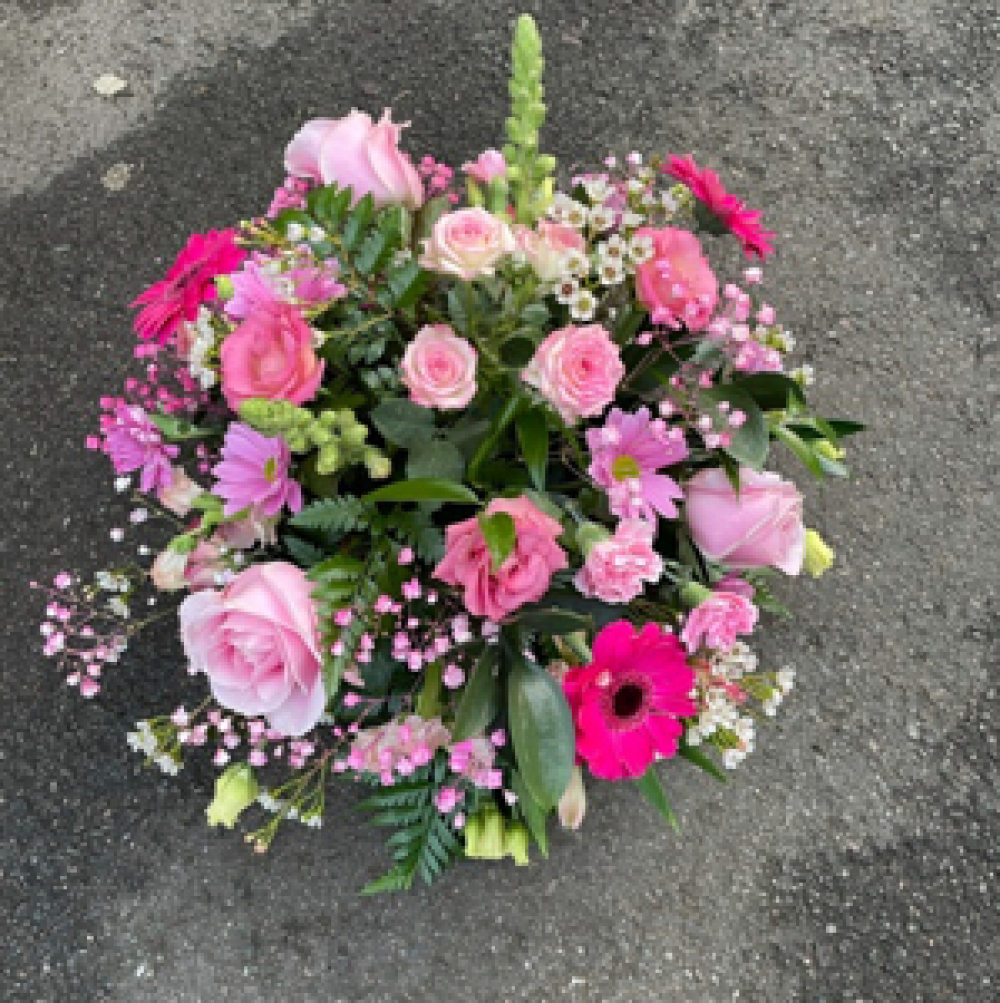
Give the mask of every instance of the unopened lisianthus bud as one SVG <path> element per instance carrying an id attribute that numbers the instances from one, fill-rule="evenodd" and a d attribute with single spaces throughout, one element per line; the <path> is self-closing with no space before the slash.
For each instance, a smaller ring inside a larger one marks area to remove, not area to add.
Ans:
<path id="1" fill-rule="evenodd" d="M 807 528 L 805 535 L 805 550 L 803 564 L 804 569 L 814 577 L 818 577 L 832 565 L 834 560 L 834 551 L 826 543 L 817 531 Z"/>
<path id="2" fill-rule="evenodd" d="M 242 812 L 253 803 L 257 796 L 259 787 L 252 770 L 246 763 L 230 765 L 216 780 L 214 798 L 205 811 L 210 826 L 222 825 L 232 829 Z"/>
<path id="3" fill-rule="evenodd" d="M 582 823 L 586 809 L 586 794 L 583 782 L 582 771 L 579 766 L 574 766 L 569 784 L 558 802 L 558 816 L 563 827 L 568 829 L 577 830 Z"/>

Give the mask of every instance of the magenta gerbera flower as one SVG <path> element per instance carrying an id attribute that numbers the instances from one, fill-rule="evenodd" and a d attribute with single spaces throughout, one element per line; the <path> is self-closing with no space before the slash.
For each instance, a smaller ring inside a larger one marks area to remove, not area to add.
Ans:
<path id="1" fill-rule="evenodd" d="M 700 169 L 690 154 L 683 158 L 671 156 L 664 170 L 687 186 L 712 214 L 741 242 L 748 257 L 754 254 L 764 260 L 774 249 L 769 240 L 776 236 L 776 232 L 764 230 L 760 223 L 761 211 L 748 208 L 743 200 L 725 190 L 717 174 L 708 168 Z"/>
<path id="2" fill-rule="evenodd" d="M 285 504 L 292 513 L 302 508 L 301 486 L 287 473 L 292 454 L 282 436 L 267 437 L 243 423 L 232 423 L 227 430 L 221 452 L 222 460 L 211 470 L 218 480 L 212 491 L 225 500 L 223 514 L 228 518 L 247 508 L 252 508 L 263 516 L 276 516 Z"/>
<path id="3" fill-rule="evenodd" d="M 642 519 L 655 522 L 657 513 L 667 518 L 674 518 L 679 514 L 675 502 L 684 496 L 674 479 L 658 472 L 661 468 L 679 462 L 689 454 L 681 429 L 669 429 L 663 419 L 652 419 L 648 408 L 644 407 L 630 415 L 615 407 L 611 410 L 603 427 L 589 429 L 586 435 L 592 458 L 588 473 L 607 492 L 612 513 L 622 519 Z"/>
<path id="4" fill-rule="evenodd" d="M 562 682 L 575 724 L 577 761 L 586 762 L 595 777 L 611 780 L 640 777 L 655 759 L 673 757 L 684 728 L 679 718 L 696 714 L 698 708 L 690 695 L 696 679 L 678 639 L 655 624 L 647 624 L 638 634 L 628 621 L 617 621 L 605 627 L 596 637 L 591 665 L 570 668 Z"/>
<path id="5" fill-rule="evenodd" d="M 231 229 L 192 235 L 163 280 L 153 284 L 132 302 L 131 307 L 143 306 L 136 318 L 134 327 L 140 338 L 165 344 L 183 321 L 195 321 L 200 304 L 215 298 L 214 278 L 238 269 L 247 253 L 235 243 L 236 231 Z"/>

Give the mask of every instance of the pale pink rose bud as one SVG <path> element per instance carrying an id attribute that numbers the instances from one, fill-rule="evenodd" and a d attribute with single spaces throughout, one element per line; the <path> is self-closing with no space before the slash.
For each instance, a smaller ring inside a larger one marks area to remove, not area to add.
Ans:
<path id="1" fill-rule="evenodd" d="M 653 525 L 643 520 L 623 520 L 616 528 L 614 536 L 593 543 L 590 547 L 583 567 L 575 577 L 574 583 L 581 593 L 609 603 L 627 603 L 641 594 L 645 584 L 657 582 L 663 573 L 663 562 L 652 546 L 654 531 Z"/>
<path id="2" fill-rule="evenodd" d="M 736 570 L 772 566 L 790 575 L 796 575 L 801 571 L 805 545 L 805 529 L 802 522 L 803 499 L 795 485 L 770 472 L 760 473 L 744 466 L 739 469 L 740 492 L 735 492 L 724 470 L 715 467 L 702 470 L 684 485 L 686 519 L 695 543 L 706 556 Z"/>
<path id="3" fill-rule="evenodd" d="M 557 810 L 561 825 L 566 829 L 577 830 L 581 826 L 586 810 L 586 794 L 583 782 L 582 771 L 579 766 L 574 766 L 569 784 L 558 802 Z"/>
<path id="4" fill-rule="evenodd" d="M 175 467 L 173 471 L 173 478 L 169 486 L 158 488 L 158 499 L 163 506 L 179 517 L 185 517 L 190 510 L 192 502 L 203 493 L 203 489 L 192 480 L 188 476 L 182 469 Z"/>
<path id="5" fill-rule="evenodd" d="M 419 264 L 428 270 L 457 276 L 468 281 L 477 277 L 493 275 L 496 264 L 515 250 L 513 233 L 508 225 L 482 208 L 466 208 L 442 215 L 434 225 L 430 238 L 425 241 Z"/>
<path id="6" fill-rule="evenodd" d="M 151 581 L 155 588 L 161 591 L 176 591 L 186 587 L 188 583 L 185 572 L 189 556 L 167 548 L 159 553 L 154 560 L 150 568 Z"/>
<path id="7" fill-rule="evenodd" d="M 498 177 L 503 178 L 506 174 L 506 164 L 502 153 L 494 149 L 488 149 L 480 154 L 476 161 L 463 163 L 462 169 L 467 174 L 482 185 L 487 185 L 493 179 Z"/>
<path id="8" fill-rule="evenodd" d="M 582 233 L 569 225 L 541 219 L 534 229 L 524 226 L 517 228 L 516 237 L 517 245 L 536 274 L 544 282 L 554 282 L 564 274 L 566 261 L 571 252 L 582 253 L 586 251 L 586 242 Z"/>
<path id="9" fill-rule="evenodd" d="M 617 387 L 625 372 L 618 348 L 605 328 L 598 324 L 581 327 L 570 326 L 551 332 L 538 347 L 533 358 L 521 374 L 522 380 L 536 388 L 556 409 L 567 424 L 573 424 L 582 417 L 598 416 L 614 398 Z"/>
<path id="10" fill-rule="evenodd" d="M 389 110 L 384 110 L 381 121 L 374 123 L 370 116 L 357 110 L 340 119 L 314 119 L 306 123 L 292 139 L 285 151 L 285 165 L 289 174 L 309 179 L 323 185 L 335 184 L 342 188 L 350 187 L 355 201 L 370 193 L 377 206 L 400 203 L 414 210 L 424 202 L 424 190 L 419 175 L 410 158 L 398 149 L 401 129 L 406 126 L 393 123 Z"/>
<path id="11" fill-rule="evenodd" d="M 469 404 L 476 392 L 476 374 L 477 352 L 469 342 L 455 335 L 451 327 L 445 324 L 423 326 L 407 347 L 401 362 L 402 381 L 409 391 L 411 399 L 419 405 L 447 410 L 460 409 Z"/>

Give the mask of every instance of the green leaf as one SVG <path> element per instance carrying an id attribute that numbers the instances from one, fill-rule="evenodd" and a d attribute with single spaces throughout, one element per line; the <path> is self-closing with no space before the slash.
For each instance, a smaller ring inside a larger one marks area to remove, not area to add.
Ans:
<path id="1" fill-rule="evenodd" d="M 391 246 L 386 233 L 376 229 L 371 232 L 362 242 L 353 259 L 354 266 L 361 275 L 367 276 L 376 270 L 376 266 L 382 261 L 387 250 L 391 251 Z"/>
<path id="2" fill-rule="evenodd" d="M 341 235 L 341 244 L 346 251 L 351 252 L 370 222 L 374 211 L 374 201 L 370 192 L 357 202 L 349 214 Z"/>
<path id="3" fill-rule="evenodd" d="M 548 857 L 548 850 L 546 826 L 548 811 L 537 802 L 520 775 L 516 770 L 511 770 L 511 788 L 517 796 L 517 805 L 531 835 L 543 856 Z"/>
<path id="4" fill-rule="evenodd" d="M 447 293 L 448 312 L 453 326 L 458 333 L 467 334 L 469 329 L 469 315 L 461 291 L 457 286 L 453 286 Z"/>
<path id="5" fill-rule="evenodd" d="M 480 444 L 469 464 L 468 476 L 470 481 L 475 483 L 479 468 L 483 464 L 494 448 L 524 402 L 525 398 L 515 391 L 507 396 L 501 409 L 494 419 L 491 431 Z"/>
<path id="6" fill-rule="evenodd" d="M 310 211 L 317 221 L 330 231 L 338 229 L 349 207 L 353 197 L 353 193 L 350 187 L 342 188 L 332 185 L 317 189 L 309 194 L 307 203 Z"/>
<path id="7" fill-rule="evenodd" d="M 296 564 L 303 568 L 308 568 L 324 559 L 325 551 L 295 535 L 287 534 L 282 537 L 281 543 Z"/>
<path id="8" fill-rule="evenodd" d="M 467 487 L 461 484 L 446 480 L 428 478 L 402 481 L 386 485 L 364 496 L 363 501 L 367 504 L 397 502 L 441 501 L 472 504 L 479 504 L 480 498 Z"/>
<path id="9" fill-rule="evenodd" d="M 370 419 L 387 442 L 406 447 L 413 447 L 425 442 L 433 434 L 434 424 L 434 415 L 432 411 L 404 398 L 388 398 L 380 402 L 370 413 Z"/>
<path id="10" fill-rule="evenodd" d="M 521 312 L 520 319 L 525 325 L 541 329 L 547 328 L 550 319 L 548 308 L 542 303 L 530 303 Z"/>
<path id="11" fill-rule="evenodd" d="M 782 373 L 770 372 L 762 372 L 735 379 L 731 385 L 751 397 L 763 411 L 787 409 L 789 398 L 793 398 L 800 404 L 805 404 L 805 397 L 801 384 Z"/>
<path id="12" fill-rule="evenodd" d="M 521 607 L 520 618 L 533 613 L 548 614 L 554 606 L 561 612 L 572 612 L 589 620 L 588 626 L 592 625 L 596 629 L 600 629 L 610 623 L 623 618 L 623 606 L 608 604 L 600 600 L 584 596 L 574 589 L 568 588 L 554 588 L 549 590 L 542 602 Z"/>
<path id="13" fill-rule="evenodd" d="M 724 400 L 730 403 L 730 412 L 739 409 L 746 417 L 744 423 L 738 429 L 726 428 L 731 437 L 731 444 L 724 450 L 737 461 L 756 470 L 762 469 L 767 456 L 769 439 L 767 422 L 762 411 L 750 395 L 733 385 L 728 385 L 702 391 L 700 395 L 703 399 L 716 403 Z"/>
<path id="14" fill-rule="evenodd" d="M 669 804 L 659 777 L 655 770 L 655 764 L 650 764 L 645 774 L 633 781 L 646 798 L 676 832 L 680 833 L 680 827 L 677 819 Z"/>
<path id="15" fill-rule="evenodd" d="M 539 491 L 545 491 L 546 470 L 549 447 L 549 434 L 546 413 L 542 408 L 533 408 L 516 415 L 515 426 L 523 458 L 535 488 Z"/>
<path id="16" fill-rule="evenodd" d="M 513 550 L 516 543 L 516 527 L 512 517 L 508 512 L 498 511 L 491 514 L 480 513 L 478 520 L 483 533 L 484 539 L 490 554 L 494 574 Z"/>
<path id="17" fill-rule="evenodd" d="M 356 497 L 349 495 L 341 495 L 315 501 L 303 508 L 289 519 L 289 525 L 295 528 L 318 530 L 337 533 L 350 532 L 364 527 L 367 523 L 365 506 Z"/>
<path id="18" fill-rule="evenodd" d="M 425 668 L 424 675 L 424 681 L 415 708 L 415 713 L 424 720 L 439 716 L 441 704 L 441 684 L 442 669 L 440 661 L 435 661 Z"/>
<path id="19" fill-rule="evenodd" d="M 550 606 L 549 608 L 537 608 L 523 611 L 516 618 L 517 625 L 527 631 L 551 635 L 564 635 L 592 629 L 594 625 L 591 617 L 586 614 Z"/>
<path id="20" fill-rule="evenodd" d="M 439 438 L 433 438 L 411 448 L 408 457 L 406 468 L 407 477 L 411 479 L 442 479 L 460 483 L 465 471 L 465 461 L 457 446 L 450 442 Z"/>
<path id="21" fill-rule="evenodd" d="M 499 680 L 495 673 L 497 668 L 497 646 L 488 644 L 484 650 L 465 685 L 456 709 L 454 722 L 451 728 L 452 740 L 458 742 L 479 734 L 483 733 L 496 715 L 499 698 Z"/>
<path id="22" fill-rule="evenodd" d="M 361 890 L 361 894 L 366 895 L 379 894 L 385 892 L 405 891 L 411 887 L 413 879 L 413 872 L 400 865 L 393 868 L 383 876 L 364 885 Z"/>
<path id="23" fill-rule="evenodd" d="M 508 679 L 508 711 L 514 749 L 523 780 L 541 809 L 555 807 L 569 783 L 575 758 L 575 741 L 573 721 L 561 686 L 549 673 L 517 652 Z"/>
<path id="24" fill-rule="evenodd" d="M 394 306 L 400 310 L 405 310 L 415 304 L 417 300 L 428 284 L 430 279 L 430 274 L 422 269 L 415 260 L 408 260 L 390 273 L 387 280 L 387 286 Z"/>
<path id="25" fill-rule="evenodd" d="M 772 429 L 772 434 L 781 442 L 787 446 L 815 477 L 822 479 L 824 475 L 824 470 L 819 457 L 808 443 L 786 426 L 778 425 Z"/>
<path id="26" fill-rule="evenodd" d="M 834 432 L 838 438 L 855 434 L 866 430 L 866 425 L 858 422 L 847 420 L 838 420 L 830 419 L 827 423 Z"/>
<path id="27" fill-rule="evenodd" d="M 678 748 L 678 755 L 687 760 L 722 783 L 728 782 L 728 778 L 723 770 L 713 762 L 711 758 L 698 747 L 692 746 L 682 740 Z"/>
<path id="28" fill-rule="evenodd" d="M 149 417 L 163 435 L 170 440 L 178 440 L 204 438 L 218 434 L 217 430 L 203 429 L 173 415 L 153 412 L 149 413 Z"/>
<path id="29" fill-rule="evenodd" d="M 621 346 L 629 344 L 641 327 L 647 316 L 647 310 L 637 306 L 629 306 L 619 315 L 614 325 L 614 341 Z"/>

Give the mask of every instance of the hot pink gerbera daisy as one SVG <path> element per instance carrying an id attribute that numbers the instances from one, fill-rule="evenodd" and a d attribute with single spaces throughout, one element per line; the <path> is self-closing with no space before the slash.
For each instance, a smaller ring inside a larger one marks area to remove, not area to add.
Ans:
<path id="1" fill-rule="evenodd" d="M 696 679 L 678 639 L 655 624 L 647 624 L 638 634 L 628 621 L 617 621 L 605 627 L 596 637 L 591 665 L 570 668 L 563 680 L 563 688 L 575 722 L 577 762 L 586 762 L 595 777 L 611 780 L 640 777 L 655 759 L 673 757 L 684 729 L 679 717 L 694 715 L 698 710 L 690 694 Z"/>
<path id="2" fill-rule="evenodd" d="M 769 240 L 776 236 L 776 232 L 764 230 L 760 224 L 761 211 L 748 208 L 743 200 L 725 190 L 717 174 L 708 168 L 700 169 L 690 154 L 683 158 L 671 156 L 664 170 L 687 186 L 705 206 L 742 244 L 747 257 L 755 254 L 763 260 L 774 250 Z"/>
<path id="3" fill-rule="evenodd" d="M 302 508 L 302 494 L 300 484 L 287 473 L 292 454 L 282 436 L 268 437 L 241 423 L 232 423 L 227 430 L 221 452 L 222 460 L 211 471 L 218 480 L 213 491 L 225 500 L 223 514 L 228 518 L 247 508 L 252 508 L 257 512 L 266 516 L 275 516 L 286 505 L 291 512 L 296 512 Z"/>
<path id="4" fill-rule="evenodd" d="M 230 229 L 192 235 L 163 280 L 153 284 L 132 302 L 131 307 L 143 306 L 133 325 L 140 338 L 166 344 L 182 321 L 195 321 L 200 304 L 215 298 L 213 281 L 216 276 L 230 273 L 239 267 L 247 253 L 235 243 L 236 231 Z"/>

